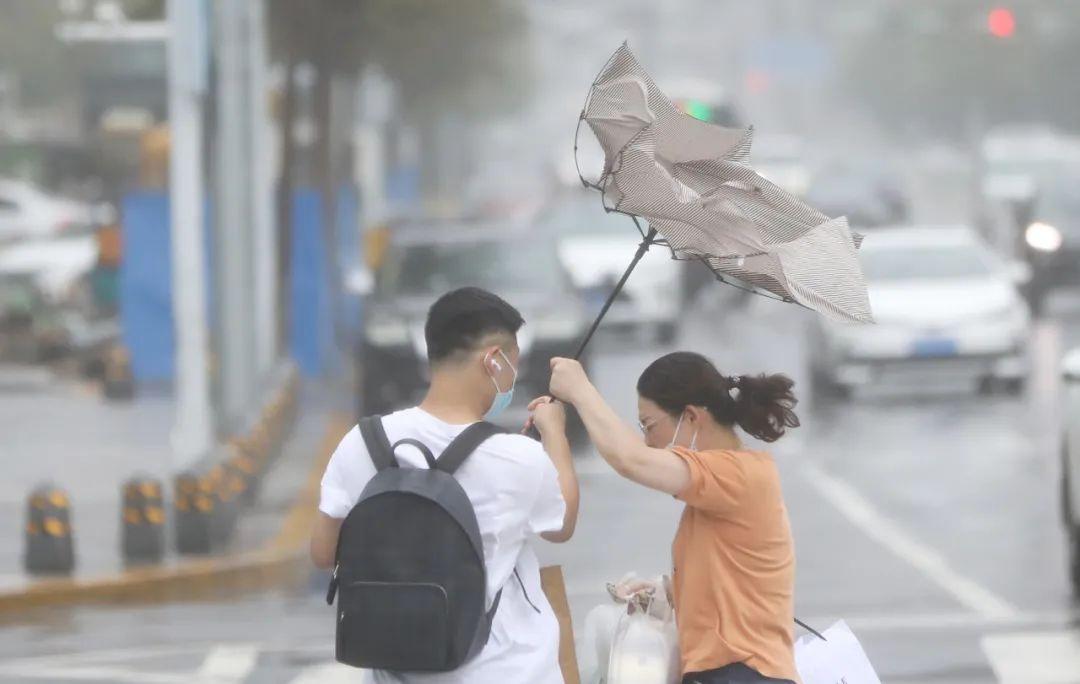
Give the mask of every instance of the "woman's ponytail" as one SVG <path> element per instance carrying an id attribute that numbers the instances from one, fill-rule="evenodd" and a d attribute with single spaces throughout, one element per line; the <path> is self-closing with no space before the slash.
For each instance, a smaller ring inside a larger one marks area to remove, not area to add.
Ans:
<path id="1" fill-rule="evenodd" d="M 749 434 L 765 442 L 773 442 L 783 436 L 788 428 L 798 427 L 801 423 L 793 410 L 797 402 L 792 390 L 794 383 L 788 376 L 781 374 L 764 375 L 727 378 L 734 404 L 733 416 L 736 424 Z"/>

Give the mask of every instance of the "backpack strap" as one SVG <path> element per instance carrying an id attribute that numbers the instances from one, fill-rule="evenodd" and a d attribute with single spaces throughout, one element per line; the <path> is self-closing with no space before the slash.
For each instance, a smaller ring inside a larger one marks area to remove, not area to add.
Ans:
<path id="1" fill-rule="evenodd" d="M 381 471 L 387 468 L 398 467 L 397 461 L 394 455 L 394 451 L 387 436 L 380 416 L 369 416 L 360 419 L 358 425 L 371 459 L 375 466 L 377 471 Z"/>
<path id="2" fill-rule="evenodd" d="M 484 441 L 497 434 L 505 434 L 506 430 L 488 422 L 482 421 L 470 425 L 451 442 L 442 453 L 438 459 L 437 464 L 438 469 L 450 474 L 454 473 L 460 466 Z"/>

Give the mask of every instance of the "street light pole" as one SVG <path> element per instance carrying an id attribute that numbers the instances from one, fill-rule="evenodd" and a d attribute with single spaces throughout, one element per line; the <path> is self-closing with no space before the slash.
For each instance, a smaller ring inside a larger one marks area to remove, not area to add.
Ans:
<path id="1" fill-rule="evenodd" d="M 266 47 L 265 12 L 264 0 L 256 0 L 246 4 L 249 15 L 249 120 L 251 164 L 250 178 L 251 214 L 253 225 L 255 343 L 258 383 L 266 381 L 279 351 L 275 312 L 277 286 L 276 259 L 277 252 L 273 211 L 274 205 L 274 179 L 272 159 L 273 134 L 267 109 Z"/>
<path id="2" fill-rule="evenodd" d="M 182 468 L 192 464 L 208 452 L 212 444 L 211 410 L 208 378 L 204 246 L 202 130 L 203 98 L 206 87 L 206 27 L 203 2 L 196 0 L 169 0 L 167 8 L 168 36 L 167 42 L 170 143 L 170 217 L 172 252 L 172 290 L 176 356 L 176 415 L 172 438 L 176 467 Z"/>

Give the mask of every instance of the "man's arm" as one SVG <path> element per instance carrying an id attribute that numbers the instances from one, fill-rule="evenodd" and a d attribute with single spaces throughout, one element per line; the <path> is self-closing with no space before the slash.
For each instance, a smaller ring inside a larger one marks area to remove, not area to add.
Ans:
<path id="1" fill-rule="evenodd" d="M 566 435 L 565 410 L 561 405 L 554 403 L 546 396 L 531 402 L 529 409 L 534 413 L 531 421 L 535 423 L 541 435 L 541 441 L 555 468 L 558 475 L 558 483 L 565 505 L 563 525 L 560 530 L 541 533 L 541 538 L 554 543 L 565 543 L 571 539 L 575 531 L 579 508 L 579 484 L 573 461 L 571 448 Z"/>
<path id="2" fill-rule="evenodd" d="M 343 519 L 331 517 L 320 511 L 313 530 L 310 546 L 311 559 L 316 567 L 323 570 L 331 570 L 334 565 L 338 540 Z"/>

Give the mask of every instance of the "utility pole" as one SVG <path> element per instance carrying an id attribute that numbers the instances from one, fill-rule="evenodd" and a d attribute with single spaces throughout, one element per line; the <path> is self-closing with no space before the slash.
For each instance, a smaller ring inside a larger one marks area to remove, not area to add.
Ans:
<path id="1" fill-rule="evenodd" d="M 202 124 L 207 58 L 205 5 L 201 0 L 169 0 L 167 8 L 168 34 L 167 46 L 170 143 L 170 218 L 172 249 L 172 290 L 176 353 L 176 416 L 172 439 L 177 468 L 187 467 L 209 452 L 213 442 L 207 357 L 208 346 L 205 285 L 203 193 Z"/>
<path id="2" fill-rule="evenodd" d="M 274 136 L 269 120 L 267 90 L 265 0 L 254 0 L 243 4 L 249 11 L 249 40 L 248 51 L 250 92 L 249 97 L 251 170 L 250 177 L 251 216 L 253 223 L 255 346 L 256 369 L 259 382 L 266 382 L 279 351 L 277 347 L 278 335 L 275 310 L 277 289 L 276 240 L 274 209 L 274 171 L 272 167 Z"/>
<path id="3" fill-rule="evenodd" d="M 246 8 L 250 2 L 213 2 L 215 13 L 215 52 L 217 68 L 216 96 L 217 116 L 214 140 L 215 156 L 215 226 L 217 292 L 216 297 L 221 401 L 221 427 L 228 432 L 240 429 L 253 396 L 255 375 L 252 246 L 252 217 L 249 200 L 251 166 L 249 152 L 251 139 L 247 63 L 248 26 L 246 20 Z"/>

